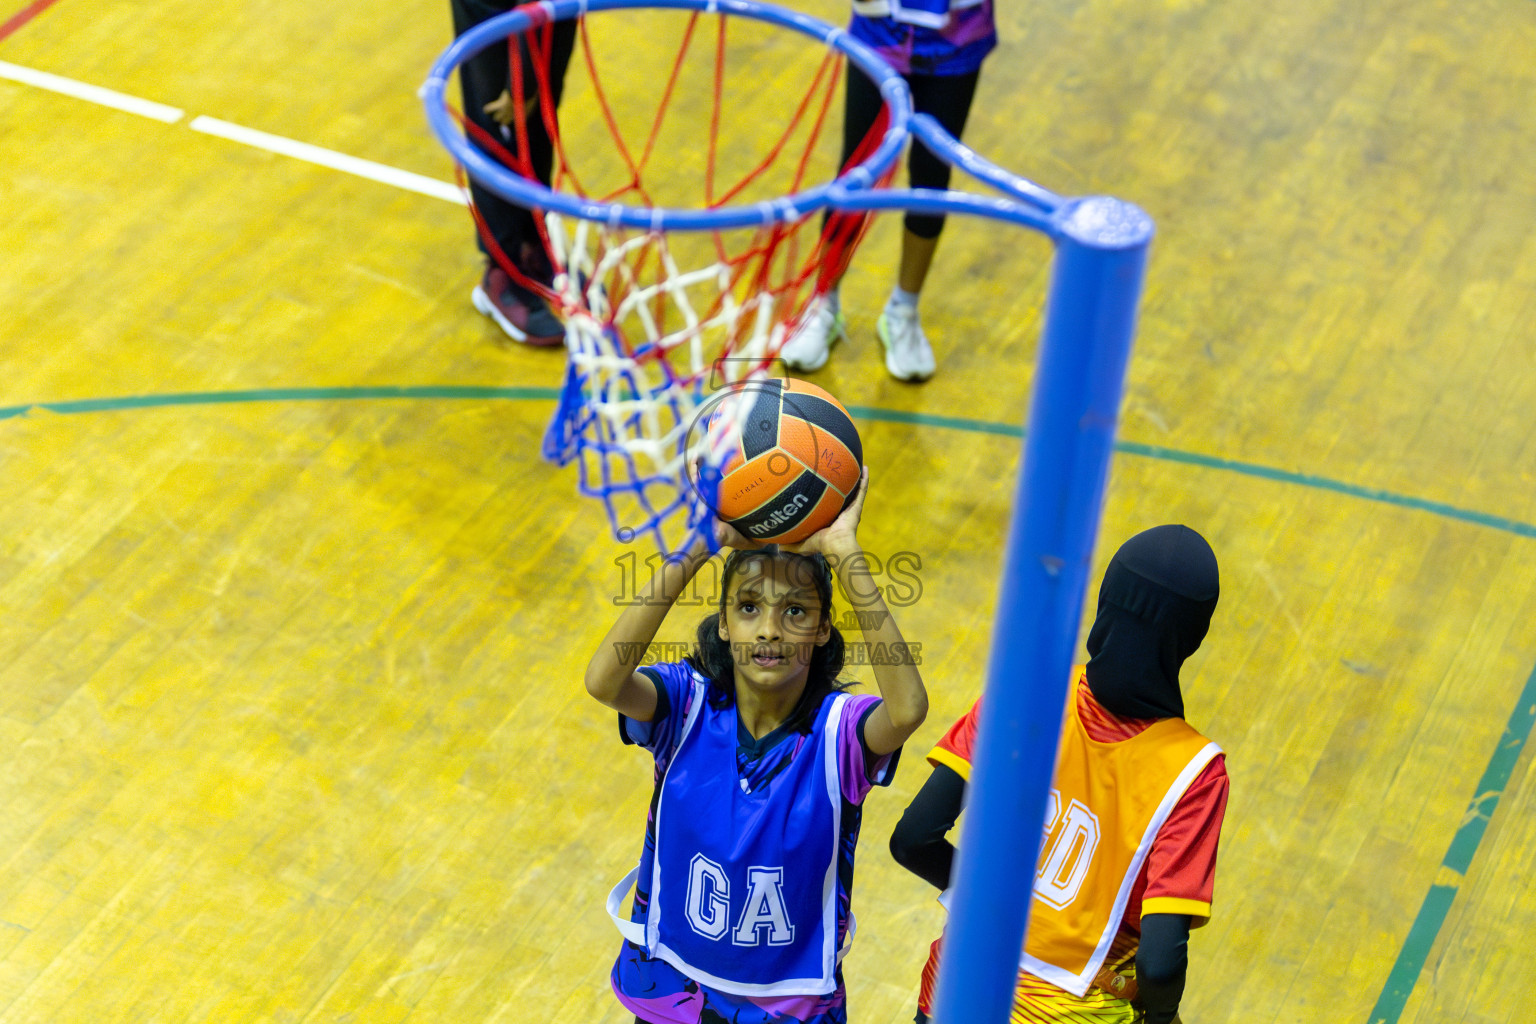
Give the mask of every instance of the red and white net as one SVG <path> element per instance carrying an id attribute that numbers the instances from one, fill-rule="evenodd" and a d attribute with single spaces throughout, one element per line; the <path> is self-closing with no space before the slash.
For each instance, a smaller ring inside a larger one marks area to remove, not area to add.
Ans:
<path id="1" fill-rule="evenodd" d="M 547 88 L 552 25 L 541 25 L 528 32 L 537 96 L 523 95 L 522 56 L 509 40 L 513 108 L 541 119 L 555 145 L 551 189 L 605 206 L 703 210 L 760 205 L 765 212 L 758 227 L 723 230 L 656 231 L 545 213 L 535 218 L 554 273 L 551 287 L 532 280 L 502 253 L 496 257 L 514 280 L 543 294 L 565 321 L 569 363 L 562 402 L 544 443 L 546 456 L 580 463 L 582 491 L 602 498 L 621 539 L 650 530 L 663 550 L 673 549 L 661 527 L 676 514 L 692 529 L 708 519 L 708 502 L 688 476 L 694 463 L 714 464 L 728 442 L 729 417 L 716 417 L 713 430 L 695 429 L 696 410 L 723 386 L 769 375 L 769 368 L 811 298 L 835 282 L 867 224 L 867 218 L 837 214 L 775 221 L 768 208 L 777 199 L 832 180 L 839 173 L 842 56 L 807 36 L 746 19 L 693 12 L 624 9 L 581 20 L 558 119 Z M 484 131 L 465 125 L 472 140 L 519 175 L 533 177 L 532 169 Z M 851 160 L 861 162 L 885 132 L 883 116 Z M 528 122 L 519 116 L 512 126 L 526 154 Z"/>

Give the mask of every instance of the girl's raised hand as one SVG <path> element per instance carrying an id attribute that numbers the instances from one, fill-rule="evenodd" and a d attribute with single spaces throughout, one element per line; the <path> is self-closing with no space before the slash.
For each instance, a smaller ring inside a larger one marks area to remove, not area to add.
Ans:
<path id="1" fill-rule="evenodd" d="M 869 473 L 867 465 L 862 471 L 860 483 L 854 499 L 832 523 L 798 543 L 784 546 L 784 550 L 797 553 L 808 554 L 819 553 L 825 555 L 836 554 L 858 549 L 856 534 L 867 492 Z"/>

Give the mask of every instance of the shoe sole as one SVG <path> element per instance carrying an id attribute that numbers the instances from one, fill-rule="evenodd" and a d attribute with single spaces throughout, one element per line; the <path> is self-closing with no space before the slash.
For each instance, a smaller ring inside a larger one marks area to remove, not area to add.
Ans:
<path id="1" fill-rule="evenodd" d="M 477 311 L 490 318 L 510 337 L 517 342 L 535 347 L 553 347 L 564 343 L 564 336 L 531 336 L 511 323 L 491 301 L 481 285 L 476 285 L 472 293 L 472 303 Z"/>
<path id="2" fill-rule="evenodd" d="M 843 318 L 839 315 L 834 322 L 834 329 L 829 335 L 828 342 L 819 361 L 812 363 L 800 361 L 794 361 L 780 353 L 780 358 L 787 368 L 800 372 L 814 372 L 825 366 L 829 360 L 831 348 L 840 340 L 846 337 L 846 331 Z"/>
<path id="3" fill-rule="evenodd" d="M 891 345 L 888 335 L 886 316 L 882 313 L 877 320 L 877 335 L 885 351 L 885 362 L 888 372 L 895 378 L 902 381 L 918 383 L 928 381 L 933 375 L 933 371 L 923 374 L 913 374 L 905 375 L 899 372 L 892 366 L 890 358 L 891 352 Z"/>

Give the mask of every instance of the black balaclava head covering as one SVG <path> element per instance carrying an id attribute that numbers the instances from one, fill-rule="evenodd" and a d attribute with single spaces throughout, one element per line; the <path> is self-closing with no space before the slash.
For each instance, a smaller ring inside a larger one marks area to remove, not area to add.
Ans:
<path id="1" fill-rule="evenodd" d="M 1212 549 L 1199 533 L 1183 525 L 1165 525 L 1146 530 L 1125 542 L 1111 560 L 1100 588 L 1097 615 L 1089 633 L 1087 675 L 1089 686 L 1096 700 L 1113 714 L 1134 718 L 1184 717 L 1184 707 L 1178 677 L 1181 664 L 1198 648 L 1207 632 L 1219 595 L 1218 566 Z"/>

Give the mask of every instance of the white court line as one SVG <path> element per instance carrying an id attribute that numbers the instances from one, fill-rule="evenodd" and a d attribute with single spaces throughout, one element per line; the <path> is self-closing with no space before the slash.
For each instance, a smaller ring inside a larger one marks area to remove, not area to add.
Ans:
<path id="1" fill-rule="evenodd" d="M 0 77 L 170 124 L 180 121 L 184 114 L 183 110 L 33 69 L 0 61 Z"/>
<path id="2" fill-rule="evenodd" d="M 187 126 L 196 131 L 461 205 L 466 203 L 463 192 L 454 184 L 205 116 L 197 116 Z M 0 60 L 0 77 L 170 124 L 180 121 L 186 115 L 183 110 Z"/>
<path id="3" fill-rule="evenodd" d="M 370 161 L 205 116 L 198 116 L 190 122 L 189 127 L 200 132 L 437 198 L 464 205 L 465 200 L 462 192 L 456 185 Z"/>

